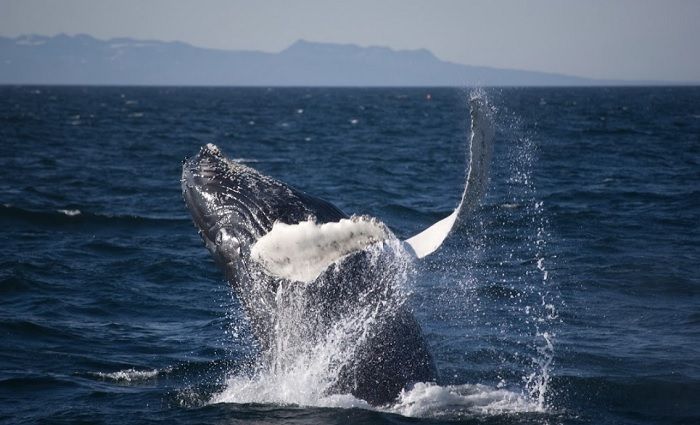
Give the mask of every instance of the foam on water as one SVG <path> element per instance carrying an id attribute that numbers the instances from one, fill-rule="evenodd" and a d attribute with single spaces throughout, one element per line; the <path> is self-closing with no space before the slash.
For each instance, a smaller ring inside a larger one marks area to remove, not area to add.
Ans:
<path id="1" fill-rule="evenodd" d="M 418 382 L 409 389 L 402 391 L 395 402 L 382 406 L 372 406 L 366 402 L 350 394 L 339 394 L 325 395 L 319 392 L 309 379 L 313 374 L 302 376 L 284 376 L 232 377 L 228 380 L 226 389 L 212 398 L 209 403 L 270 404 L 336 408 L 357 408 L 397 414 L 409 417 L 438 418 L 454 418 L 481 415 L 496 415 L 518 413 L 545 412 L 541 405 L 519 392 L 480 384 L 469 384 L 440 386 L 434 383 Z"/>
<path id="2" fill-rule="evenodd" d="M 492 415 L 512 413 L 541 412 L 543 408 L 518 392 L 479 384 L 469 384 L 440 386 L 433 383 L 417 383 L 410 390 L 406 390 L 401 393 L 397 402 L 382 409 L 390 412 L 413 417 L 435 417 L 452 418 L 479 414 Z"/>

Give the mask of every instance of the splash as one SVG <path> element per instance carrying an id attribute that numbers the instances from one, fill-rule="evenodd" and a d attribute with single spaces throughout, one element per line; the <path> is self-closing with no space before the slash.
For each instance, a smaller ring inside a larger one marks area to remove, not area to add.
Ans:
<path id="1" fill-rule="evenodd" d="M 247 373 L 228 377 L 225 390 L 213 396 L 211 403 L 231 402 L 240 403 L 270 403 L 286 405 L 370 408 L 368 403 L 351 395 L 343 382 L 361 365 L 357 364 L 360 353 L 382 328 L 383 324 L 394 319 L 404 306 L 410 291 L 406 284 L 412 271 L 412 257 L 395 237 L 369 246 L 362 251 L 367 267 L 359 270 L 353 262 L 339 261 L 324 275 L 321 290 L 326 300 L 326 291 L 334 290 L 324 285 L 334 285 L 351 275 L 353 282 L 343 282 L 349 285 L 357 284 L 358 294 L 345 297 L 329 297 L 339 304 L 328 310 L 319 297 L 318 281 L 314 285 L 282 280 L 275 293 L 274 324 L 268 347 L 252 370 Z M 371 282 L 374 284 L 362 286 L 362 282 Z M 327 317 L 331 309 L 335 317 Z"/>
<path id="2" fill-rule="evenodd" d="M 438 328 L 434 331 L 450 340 L 448 357 L 464 356 L 469 359 L 465 365 L 454 367 L 452 382 L 471 380 L 459 376 L 473 376 L 469 362 L 475 359 L 486 372 L 480 379 L 483 383 L 496 383 L 497 389 L 504 385 L 514 391 L 515 399 L 522 401 L 523 411 L 547 412 L 552 410 L 551 371 L 555 362 L 555 326 L 558 321 L 556 292 L 551 271 L 556 260 L 548 252 L 548 242 L 551 238 L 545 207 L 538 194 L 534 176 L 537 150 L 533 133 L 525 128 L 517 116 L 502 106 L 491 110 L 496 121 L 498 147 L 502 149 L 494 170 L 493 187 L 483 205 L 463 221 L 461 233 L 463 237 L 442 253 L 440 261 L 429 265 L 420 271 L 435 282 L 430 289 L 435 291 L 434 304 L 441 306 L 426 313 Z M 482 91 L 471 96 L 484 96 Z"/>
<path id="3" fill-rule="evenodd" d="M 518 116 L 504 108 L 497 112 L 499 140 L 507 149 L 500 172 L 493 184 L 501 186 L 494 191 L 498 196 L 493 198 L 497 206 L 482 212 L 480 219 L 472 228 L 477 235 L 470 240 L 472 264 L 486 264 L 485 266 L 471 267 L 466 271 L 469 276 L 466 293 L 484 293 L 502 313 L 500 318 L 482 310 L 482 317 L 499 329 L 499 333 L 508 337 L 499 338 L 498 344 L 503 353 L 499 358 L 502 376 L 513 376 L 520 370 L 523 394 L 542 411 L 551 410 L 551 372 L 555 359 L 556 326 L 559 321 L 557 291 L 550 271 L 556 260 L 549 252 L 548 243 L 551 238 L 545 206 L 539 195 L 534 174 L 538 151 L 535 133 L 524 125 Z M 488 281 L 495 282 L 485 291 L 482 284 Z M 486 299 L 476 299 L 483 305 Z"/>
<path id="4" fill-rule="evenodd" d="M 556 306 L 557 302 L 556 293 L 550 278 L 549 265 L 556 259 L 548 254 L 548 241 L 551 236 L 548 230 L 549 224 L 543 202 L 539 198 L 533 174 L 537 151 L 532 136 L 523 130 L 519 122 L 513 120 L 509 131 L 516 136 L 517 144 L 511 155 L 513 175 L 510 195 L 517 198 L 525 205 L 524 212 L 528 224 L 521 227 L 520 243 L 522 251 L 533 259 L 525 271 L 526 288 L 530 294 L 530 304 L 524 308 L 526 315 L 524 322 L 532 329 L 534 334 L 531 346 L 535 349 L 531 356 L 531 372 L 523 377 L 529 397 L 543 410 L 548 408 L 548 391 L 551 378 L 550 372 L 554 362 L 555 348 L 554 344 L 556 335 L 554 329 L 559 319 Z"/>
<path id="5" fill-rule="evenodd" d="M 541 410 L 537 404 L 517 391 L 513 391 L 481 384 L 470 384 L 442 386 L 430 383 L 416 383 L 411 390 L 401 392 L 397 403 L 384 409 L 386 411 L 412 417 L 450 418 L 469 417 L 477 415 L 498 415 L 516 413 L 540 412 Z"/>
<path id="6" fill-rule="evenodd" d="M 522 296 L 509 311 L 526 311 L 524 320 L 535 327 L 533 342 L 526 347 L 535 349 L 524 377 L 524 389 L 500 379 L 498 384 L 466 383 L 451 386 L 421 381 L 401 392 L 394 402 L 377 407 L 352 395 L 342 383 L 352 368 L 362 367 L 358 362 L 360 352 L 376 335 L 384 322 L 396 316 L 406 305 L 414 288 L 415 258 L 398 239 L 370 225 L 357 241 L 347 222 L 333 227 L 308 222 L 293 226 L 277 226 L 253 250 L 253 256 L 274 275 L 292 278 L 293 282 L 283 279 L 275 289 L 272 313 L 273 330 L 263 352 L 250 370 L 228 376 L 222 390 L 211 397 L 210 403 L 248 403 L 370 409 L 417 417 L 453 418 L 457 417 L 547 411 L 546 397 L 554 351 L 553 335 L 547 328 L 547 318 L 556 313 L 545 292 L 529 288 L 526 295 L 541 296 L 536 306 Z M 510 179 L 520 191 L 504 204 L 503 210 L 518 214 L 523 212 L 538 225 L 537 240 L 523 239 L 523 246 L 535 258 L 536 270 L 527 272 L 529 283 L 534 272 L 539 273 L 541 282 L 548 281 L 547 260 L 544 241 L 547 237 L 541 204 L 537 203 L 532 178 L 532 145 L 529 140 L 519 146 Z M 322 276 L 321 291 L 341 291 L 332 318 L 319 300 L 318 270 L 328 270 Z M 285 270 L 286 260 L 298 254 L 307 259 L 309 248 L 317 259 L 300 270 Z M 366 258 L 368 266 L 350 271 L 345 256 L 359 250 Z M 338 234 L 347 236 L 348 246 L 331 248 L 340 255 L 327 255 L 330 246 L 318 238 L 326 234 L 333 235 L 328 241 L 338 240 Z M 349 297 L 344 297 L 342 285 L 350 283 L 361 289 Z M 276 249 L 275 241 L 293 241 L 293 251 Z M 467 278 L 471 289 L 484 283 L 472 272 Z M 460 314 L 479 314 L 478 306 L 473 310 L 462 304 Z M 473 183 L 483 192 L 487 174 L 483 171 L 484 178 Z M 484 91 L 475 91 L 470 100 L 485 99 Z M 469 260 L 478 260 L 479 246 L 477 242 Z M 374 282 L 371 287 L 364 286 L 359 282 Z M 486 101 L 490 114 L 496 113 Z M 350 274 L 353 282 L 343 280 Z M 464 252 L 458 262 L 464 263 Z"/>

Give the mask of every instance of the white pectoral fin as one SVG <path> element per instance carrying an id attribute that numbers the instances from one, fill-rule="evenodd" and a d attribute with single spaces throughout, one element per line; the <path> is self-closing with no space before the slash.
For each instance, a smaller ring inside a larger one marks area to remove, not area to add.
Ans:
<path id="1" fill-rule="evenodd" d="M 361 216 L 328 223 L 318 224 L 313 221 L 306 221 L 291 225 L 275 223 L 271 231 L 257 241 L 251 250 L 251 258 L 258 262 L 272 276 L 294 281 L 307 282 L 313 281 L 331 265 L 348 255 L 366 248 L 370 245 L 392 237 L 385 225 L 372 218 Z"/>
<path id="2" fill-rule="evenodd" d="M 455 210 L 451 215 L 435 223 L 418 234 L 406 240 L 405 243 L 409 245 L 417 258 L 422 258 L 430 254 L 439 248 L 439 247 L 446 238 L 454 225 L 458 214 L 458 210 Z"/>
<path id="3" fill-rule="evenodd" d="M 477 92 L 470 97 L 471 118 L 470 156 L 469 167 L 464 191 L 460 203 L 452 214 L 432 225 L 423 231 L 405 241 L 410 247 L 418 258 L 422 258 L 437 250 L 449 235 L 457 222 L 474 209 L 485 192 L 488 179 L 488 171 L 493 149 L 493 141 L 495 132 L 492 116 L 493 112 L 483 93 Z"/>

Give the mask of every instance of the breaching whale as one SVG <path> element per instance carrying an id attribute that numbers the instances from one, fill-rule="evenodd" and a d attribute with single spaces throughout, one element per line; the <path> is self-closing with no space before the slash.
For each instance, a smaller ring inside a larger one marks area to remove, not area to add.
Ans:
<path id="1" fill-rule="evenodd" d="M 437 372 L 420 327 L 401 295 L 396 281 L 404 269 L 406 259 L 422 258 L 438 249 L 458 222 L 477 204 L 485 190 L 494 134 L 491 109 L 482 95 L 470 98 L 471 118 L 470 159 L 465 188 L 460 203 L 452 214 L 405 241 L 399 241 L 384 223 L 369 216 L 348 216 L 329 202 L 305 193 L 243 164 L 230 160 L 213 144 L 203 145 L 198 154 L 184 162 L 181 181 L 183 197 L 201 237 L 233 288 L 244 309 L 263 354 L 280 350 L 279 334 L 290 324 L 281 323 L 287 316 L 280 314 L 280 309 L 289 307 L 288 290 L 303 291 L 303 296 L 294 303 L 295 332 L 310 340 L 329 338 L 340 322 L 358 327 L 349 355 L 328 362 L 338 372 L 326 392 L 337 394 L 349 393 L 374 405 L 387 403 L 395 399 L 403 389 L 416 382 L 437 381 Z"/>

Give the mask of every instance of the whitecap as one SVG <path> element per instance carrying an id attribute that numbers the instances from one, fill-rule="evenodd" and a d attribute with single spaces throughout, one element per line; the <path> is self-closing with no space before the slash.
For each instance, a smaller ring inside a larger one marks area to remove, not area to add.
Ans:
<path id="1" fill-rule="evenodd" d="M 157 376 L 159 372 L 157 369 L 149 370 L 138 370 L 131 368 L 110 373 L 100 372 L 96 372 L 92 374 L 98 378 L 120 382 L 130 382 L 146 380 Z"/>
<path id="2" fill-rule="evenodd" d="M 56 211 L 70 217 L 77 216 L 83 213 L 78 209 L 60 209 Z"/>

